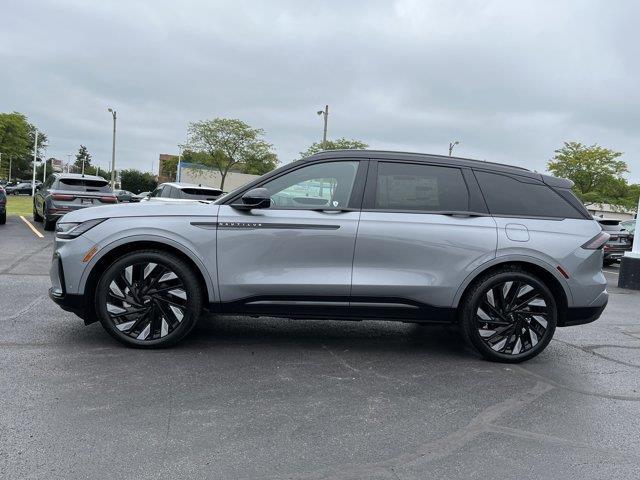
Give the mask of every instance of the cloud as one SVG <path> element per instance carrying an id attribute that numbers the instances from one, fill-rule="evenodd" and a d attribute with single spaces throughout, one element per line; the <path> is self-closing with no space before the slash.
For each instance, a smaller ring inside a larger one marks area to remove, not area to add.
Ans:
<path id="1" fill-rule="evenodd" d="M 511 163 L 542 171 L 555 150 L 567 139 L 599 144 L 625 152 L 633 180 L 640 181 L 640 97 L 638 90 L 640 47 L 635 21 L 640 13 L 638 2 L 571 1 L 559 2 L 519 1 L 325 1 L 321 2 L 197 1 L 8 1 L 0 18 L 0 111 L 21 110 L 50 136 L 49 155 L 64 158 L 84 143 L 105 168 L 110 160 L 111 118 L 106 109 L 111 106 L 118 110 L 117 165 L 148 170 L 161 152 L 176 152 L 190 121 L 219 116 L 240 118 L 265 130 L 283 162 L 291 160 L 322 134 L 322 119 L 314 113 L 326 103 L 330 105 L 329 135 L 360 138 L 374 147 L 446 154 L 449 140 L 460 140 L 456 152 L 463 156 Z"/>

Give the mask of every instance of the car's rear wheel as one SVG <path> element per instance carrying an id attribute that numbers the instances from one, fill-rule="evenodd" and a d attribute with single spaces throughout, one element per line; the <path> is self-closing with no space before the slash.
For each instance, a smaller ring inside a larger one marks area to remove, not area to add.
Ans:
<path id="1" fill-rule="evenodd" d="M 44 223 L 43 227 L 45 231 L 54 231 L 56 227 L 56 219 L 48 219 L 44 216 Z"/>
<path id="2" fill-rule="evenodd" d="M 147 250 L 132 253 L 124 256 L 107 268 L 99 280 L 96 291 L 96 311 L 103 326 L 114 338 L 127 345 L 142 348 L 157 348 L 173 345 L 185 337 L 195 325 L 200 314 L 202 302 L 202 292 L 196 275 L 184 261 L 169 253 L 153 250 Z"/>
<path id="3" fill-rule="evenodd" d="M 490 273 L 477 281 L 466 295 L 461 307 L 459 322 L 464 336 L 484 357 L 490 360 L 509 363 L 517 363 L 532 358 L 544 350 L 553 336 L 557 323 L 557 305 L 551 290 L 537 277 L 520 269 L 505 269 Z"/>
<path id="4" fill-rule="evenodd" d="M 43 219 L 41 215 L 37 212 L 37 209 L 35 201 L 34 200 L 33 207 L 33 217 L 34 221 L 39 222 L 41 222 Z"/>
<path id="5" fill-rule="evenodd" d="M 6 211 L 0 214 L 0 224 L 5 224 L 6 222 Z"/>

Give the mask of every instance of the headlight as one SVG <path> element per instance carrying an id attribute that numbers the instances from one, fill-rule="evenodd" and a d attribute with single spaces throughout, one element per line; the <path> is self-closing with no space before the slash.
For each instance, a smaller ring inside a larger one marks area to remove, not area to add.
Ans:
<path id="1" fill-rule="evenodd" d="M 90 220 L 80 223 L 58 223 L 56 229 L 56 237 L 63 239 L 71 239 L 76 238 L 107 219 L 94 219 Z"/>

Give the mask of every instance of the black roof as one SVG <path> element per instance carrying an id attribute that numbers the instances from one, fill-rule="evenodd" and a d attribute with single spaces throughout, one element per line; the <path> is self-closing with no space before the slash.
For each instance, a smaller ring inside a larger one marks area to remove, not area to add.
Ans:
<path id="1" fill-rule="evenodd" d="M 300 162 L 312 161 L 320 159 L 341 158 L 355 158 L 386 159 L 404 160 L 433 163 L 451 166 L 466 167 L 483 170 L 499 172 L 531 178 L 544 182 L 552 186 L 570 188 L 574 184 L 569 180 L 533 172 L 523 167 L 475 159 L 432 154 L 428 154 L 408 152 L 376 150 L 366 150 L 347 149 L 343 150 L 328 150 L 320 152 L 302 160 Z"/>

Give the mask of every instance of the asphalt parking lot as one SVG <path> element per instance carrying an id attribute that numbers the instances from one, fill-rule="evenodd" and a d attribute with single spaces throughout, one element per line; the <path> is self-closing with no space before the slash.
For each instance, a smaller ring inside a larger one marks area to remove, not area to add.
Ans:
<path id="1" fill-rule="evenodd" d="M 121 347 L 96 324 L 85 327 L 81 320 L 57 307 L 47 296 L 52 235 L 35 225 L 44 237 L 40 238 L 18 217 L 10 217 L 0 229 L 0 399 L 0 478 L 173 478 L 408 479 L 439 478 L 577 478 L 640 478 L 640 293 L 618 289 L 616 267 L 606 269 L 612 299 L 602 318 L 591 325 L 560 329 L 543 355 L 517 366 L 484 362 L 448 330 L 385 322 L 292 321 L 279 319 L 205 318 L 190 337 L 172 350 L 142 351 Z"/>

